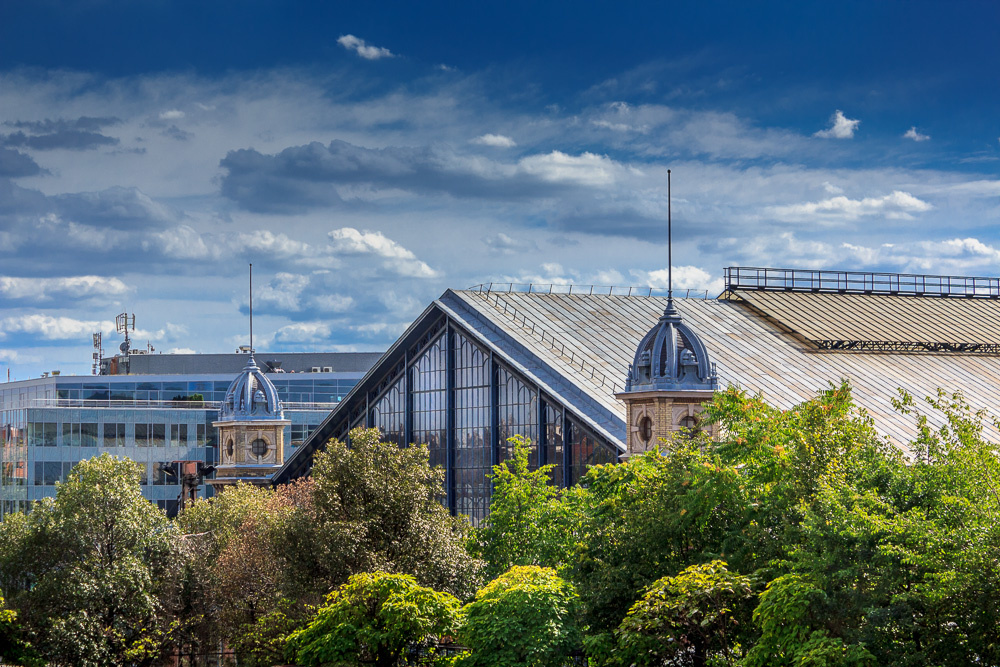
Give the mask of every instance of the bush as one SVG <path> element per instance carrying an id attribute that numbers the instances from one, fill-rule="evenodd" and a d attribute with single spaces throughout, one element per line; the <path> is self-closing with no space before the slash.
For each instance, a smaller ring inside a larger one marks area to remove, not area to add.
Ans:
<path id="1" fill-rule="evenodd" d="M 559 577 L 553 569 L 534 566 L 515 566 L 477 593 L 475 600 L 465 607 L 465 623 L 460 634 L 461 641 L 471 649 L 457 663 L 462 667 L 502 667 L 518 665 L 533 667 L 557 667 L 570 663 L 570 653 L 581 646 L 581 633 L 578 623 L 579 599 L 573 585 Z"/>
<path id="2" fill-rule="evenodd" d="M 458 622 L 461 603 L 452 595 L 419 586 L 413 576 L 378 572 L 354 575 L 342 586 L 328 595 L 326 601 L 309 624 L 289 637 L 286 652 L 288 658 L 303 666 L 373 664 L 379 667 L 390 667 L 404 663 L 407 653 L 425 649 L 442 635 L 453 632 Z"/>

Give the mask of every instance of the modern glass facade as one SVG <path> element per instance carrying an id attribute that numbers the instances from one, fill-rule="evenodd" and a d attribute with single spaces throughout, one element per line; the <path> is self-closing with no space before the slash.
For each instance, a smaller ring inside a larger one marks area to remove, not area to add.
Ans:
<path id="1" fill-rule="evenodd" d="M 301 461 L 291 462 L 278 477 L 279 483 L 308 472 L 308 458 L 317 447 L 331 437 L 346 441 L 350 429 L 361 425 L 380 429 L 384 439 L 398 444 L 427 443 L 432 465 L 443 467 L 446 475 L 445 502 L 454 512 L 466 515 L 476 524 L 488 514 L 492 467 L 510 457 L 513 449 L 507 439 L 518 434 L 531 440 L 529 466 L 553 464 L 553 481 L 561 486 L 577 483 L 589 465 L 618 461 L 618 447 L 593 433 L 574 412 L 484 346 L 459 325 L 442 316 L 420 333 L 410 334 L 415 340 L 403 340 L 333 415 L 307 446 Z"/>
<path id="2" fill-rule="evenodd" d="M 61 376 L 0 384 L 0 515 L 28 509 L 33 501 L 55 494 L 55 482 L 63 480 L 76 462 L 104 453 L 129 458 L 143 465 L 143 494 L 168 512 L 174 512 L 181 487 L 161 472 L 163 464 L 176 460 L 201 460 L 212 464 L 216 459 L 216 432 L 211 423 L 218 419 L 218 406 L 234 376 L 225 375 L 179 376 Z M 360 379 L 362 372 L 343 373 L 269 374 L 285 406 L 285 416 L 293 422 L 285 429 L 285 455 L 287 459 Z"/>

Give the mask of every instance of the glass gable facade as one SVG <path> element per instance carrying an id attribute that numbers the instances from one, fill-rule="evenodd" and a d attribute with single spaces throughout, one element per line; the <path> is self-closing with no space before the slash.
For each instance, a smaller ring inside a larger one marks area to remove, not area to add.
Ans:
<path id="1" fill-rule="evenodd" d="M 174 478 L 162 474 L 162 465 L 175 460 L 201 460 L 212 464 L 217 458 L 216 430 L 211 423 L 218 419 L 218 406 L 234 377 L 230 376 L 60 376 L 0 384 L 0 518 L 8 512 L 28 510 L 33 501 L 55 494 L 55 483 L 63 480 L 76 462 L 105 453 L 132 459 L 143 466 L 143 495 L 168 512 L 174 512 L 181 489 Z M 285 429 L 286 458 L 320 425 L 341 398 L 347 395 L 364 373 L 269 374 L 286 406 L 285 415 L 292 423 Z"/>
<path id="2" fill-rule="evenodd" d="M 385 440 L 397 443 L 427 443 L 432 465 L 444 467 L 446 476 L 445 500 L 453 512 L 465 514 L 476 524 L 488 515 L 492 466 L 509 458 L 513 449 L 507 439 L 518 434 L 530 440 L 529 464 L 533 470 L 542 465 L 553 464 L 553 482 L 561 487 L 578 482 L 588 465 L 618 461 L 618 448 L 590 431 L 561 404 L 474 340 L 463 328 L 442 318 L 394 361 L 386 361 L 386 371 L 365 381 L 373 389 L 355 394 L 323 430 L 327 435 L 344 439 L 349 428 L 364 425 L 380 429 Z"/>

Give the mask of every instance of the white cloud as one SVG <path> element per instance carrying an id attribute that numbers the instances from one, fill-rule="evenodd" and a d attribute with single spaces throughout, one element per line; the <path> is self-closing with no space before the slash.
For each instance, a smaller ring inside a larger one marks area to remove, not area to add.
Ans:
<path id="1" fill-rule="evenodd" d="M 929 140 L 931 137 L 928 135 L 918 132 L 915 126 L 911 126 L 911 127 L 907 132 L 902 135 L 905 138 L 911 139 L 916 142 L 921 142 Z"/>
<path id="2" fill-rule="evenodd" d="M 382 47 L 377 47 L 366 44 L 365 40 L 359 38 L 353 35 L 347 34 L 338 38 L 337 42 L 346 49 L 356 52 L 360 57 L 370 60 L 375 60 L 383 58 L 390 58 L 394 56 L 389 49 Z"/>
<path id="3" fill-rule="evenodd" d="M 325 342 L 332 334 L 332 330 L 329 324 L 322 322 L 298 322 L 279 328 L 274 334 L 269 342 L 273 344 L 301 344 L 306 343 L 311 344 Z"/>
<path id="4" fill-rule="evenodd" d="M 696 266 L 674 266 L 672 279 L 675 296 L 683 296 L 683 292 L 688 290 L 701 291 L 708 291 L 711 297 L 716 296 L 722 292 L 724 287 L 724 279 L 720 276 L 714 277 L 708 272 Z M 632 271 L 632 274 L 651 287 L 658 288 L 668 288 L 668 270 L 664 268 L 648 272 Z"/>
<path id="5" fill-rule="evenodd" d="M 807 220 L 815 218 L 847 221 L 856 220 L 864 216 L 880 215 L 888 219 L 913 219 L 911 214 L 930 211 L 934 206 L 906 192 L 896 190 L 890 194 L 879 197 L 868 197 L 858 200 L 851 199 L 845 196 L 838 196 L 816 202 L 772 207 L 768 211 L 778 219 L 792 221 Z"/>
<path id="6" fill-rule="evenodd" d="M 472 140 L 472 143 L 494 147 L 509 148 L 516 146 L 516 142 L 511 138 L 504 135 L 487 133 Z"/>
<path id="7" fill-rule="evenodd" d="M 551 153 L 526 157 L 520 160 L 519 167 L 523 172 L 540 178 L 548 182 L 573 184 L 585 186 L 608 186 L 614 184 L 620 173 L 624 171 L 621 165 L 606 156 L 585 152 L 578 156 L 569 155 L 555 149 Z"/>
<path id="8" fill-rule="evenodd" d="M 197 354 L 197 351 L 191 348 L 185 347 L 175 347 L 167 350 L 165 354 L 179 354 L 177 355 Z"/>
<path id="9" fill-rule="evenodd" d="M 90 333 L 115 331 L 115 324 L 111 321 L 85 321 L 67 317 L 56 317 L 40 314 L 6 317 L 0 321 L 0 338 L 9 333 L 15 333 L 38 334 L 42 339 L 49 340 L 89 339 Z"/>
<path id="10" fill-rule="evenodd" d="M 384 267 L 390 269 L 403 276 L 419 278 L 435 278 L 440 274 L 418 258 L 410 251 L 377 231 L 361 231 L 348 227 L 330 231 L 328 235 L 332 242 L 330 247 L 334 253 L 347 254 L 371 254 L 385 259 Z"/>
<path id="11" fill-rule="evenodd" d="M 855 132 L 860 124 L 860 120 L 851 119 L 847 118 L 841 110 L 837 110 L 831 118 L 831 127 L 827 129 L 816 132 L 814 136 L 824 138 L 849 139 L 853 137 Z"/>
<path id="12" fill-rule="evenodd" d="M 29 298 L 37 300 L 46 300 L 57 296 L 84 299 L 94 297 L 110 297 L 121 296 L 129 292 L 131 288 L 120 279 L 89 275 L 55 278 L 32 278 L 0 276 L 0 295 L 12 299 L 20 299 Z"/>
<path id="13" fill-rule="evenodd" d="M 176 109 L 172 109 L 163 112 L 159 114 L 159 120 L 177 120 L 181 119 L 185 117 L 185 113 L 183 111 Z"/>

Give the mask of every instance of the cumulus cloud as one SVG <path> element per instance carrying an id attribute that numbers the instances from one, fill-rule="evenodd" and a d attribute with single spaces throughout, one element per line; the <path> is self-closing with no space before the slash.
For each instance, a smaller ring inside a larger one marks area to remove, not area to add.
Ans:
<path id="1" fill-rule="evenodd" d="M 346 34 L 338 38 L 337 42 L 346 49 L 354 52 L 362 58 L 370 60 L 375 60 L 394 57 L 394 54 L 387 48 L 369 45 L 362 39 L 350 34 Z"/>
<path id="2" fill-rule="evenodd" d="M 910 126 L 912 127 L 903 134 L 903 137 L 910 139 L 916 142 L 921 142 L 929 140 L 931 137 L 928 135 L 918 132 L 915 126 Z"/>
<path id="3" fill-rule="evenodd" d="M 487 133 L 472 140 L 473 143 L 494 147 L 509 148 L 516 146 L 516 142 L 511 138 L 504 135 Z"/>
<path id="4" fill-rule="evenodd" d="M 84 299 L 97 297 L 108 298 L 123 296 L 132 290 L 123 280 L 113 277 L 109 278 L 93 275 L 55 278 L 32 278 L 5 276 L 0 276 L 0 296 L 9 299 L 28 299 L 34 301 L 41 301 L 56 298 L 65 298 Z"/>
<path id="5" fill-rule="evenodd" d="M 405 248 L 377 231 L 361 231 L 348 227 L 330 231 L 328 235 L 331 240 L 332 251 L 337 254 L 353 254 L 364 255 L 369 254 L 385 259 L 384 266 L 404 276 L 418 278 L 432 278 L 441 275 L 415 256 L 413 252 Z"/>
<path id="6" fill-rule="evenodd" d="M 672 279 L 675 295 L 684 296 L 685 291 L 707 291 L 713 297 L 721 293 L 724 287 L 724 279 L 720 276 L 715 276 L 697 266 L 674 266 Z M 664 268 L 648 272 L 633 271 L 632 274 L 650 287 L 659 288 L 668 288 L 668 270 Z"/>
<path id="7" fill-rule="evenodd" d="M 771 207 L 770 212 L 778 219 L 792 221 L 819 219 L 853 221 L 865 216 L 881 216 L 887 219 L 913 219 L 913 213 L 921 213 L 931 210 L 934 206 L 906 192 L 897 190 L 881 197 L 868 197 L 861 199 L 851 199 L 845 196 L 838 196 L 816 202 Z"/>
<path id="8" fill-rule="evenodd" d="M 55 340 L 84 339 L 94 332 L 101 331 L 115 331 L 115 325 L 114 321 L 88 321 L 62 316 L 57 317 L 44 314 L 31 314 L 20 316 L 13 316 L 0 319 L 0 339 L 11 333 L 34 334 L 45 340 Z"/>
<path id="9" fill-rule="evenodd" d="M 161 120 L 169 121 L 170 120 L 177 120 L 181 119 L 185 117 L 185 112 L 178 109 L 172 109 L 161 112 L 158 117 Z"/>
<path id="10" fill-rule="evenodd" d="M 575 156 L 556 150 L 547 154 L 525 157 L 519 163 L 520 169 L 526 173 L 540 178 L 545 181 L 556 183 L 567 183 L 586 186 L 605 186 L 613 184 L 623 167 L 606 156 L 598 155 L 588 152 Z"/>
<path id="11" fill-rule="evenodd" d="M 817 131 L 814 136 L 822 138 L 849 139 L 853 137 L 861 121 L 847 118 L 841 110 L 837 110 L 831 118 L 831 126 L 825 130 Z"/>

